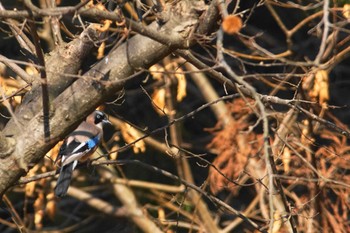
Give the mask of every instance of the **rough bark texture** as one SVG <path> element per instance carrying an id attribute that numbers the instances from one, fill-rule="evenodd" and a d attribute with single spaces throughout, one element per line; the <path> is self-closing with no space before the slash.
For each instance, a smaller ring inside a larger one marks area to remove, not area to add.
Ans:
<path id="1" fill-rule="evenodd" d="M 171 53 L 177 47 L 164 45 L 160 43 L 141 35 L 136 35 L 111 53 L 94 66 L 84 75 L 67 88 L 70 83 L 66 80 L 61 83 L 62 75 L 52 76 L 56 73 L 63 73 L 76 74 L 85 54 L 76 55 L 67 47 L 63 50 L 63 54 L 59 52 L 46 59 L 46 68 L 49 72 L 54 69 L 55 73 L 48 72 L 49 85 L 54 84 L 50 90 L 54 93 L 52 97 L 57 97 L 51 101 L 50 127 L 51 131 L 51 138 L 50 142 L 45 142 L 43 129 L 42 114 L 40 107 L 39 93 L 31 93 L 25 98 L 25 102 L 15 114 L 18 124 L 10 120 L 2 134 L 11 136 L 11 140 L 15 140 L 16 145 L 12 153 L 1 159 L 0 168 L 0 196 L 24 174 L 30 164 L 38 162 L 51 148 L 55 143 L 70 131 L 87 115 L 97 106 L 101 104 L 109 96 L 116 93 L 122 89 L 125 78 L 135 73 L 136 70 L 147 68 L 153 64 Z M 164 13 L 166 21 L 161 27 L 155 23 L 147 27 L 161 34 L 165 34 L 178 40 L 178 45 L 183 45 L 199 22 L 200 11 L 204 9 L 201 1 L 182 1 L 176 6 L 168 7 Z M 57 71 L 58 63 L 61 68 Z M 68 56 L 61 60 L 62 56 Z M 91 44 L 87 47 L 91 48 Z"/>
<path id="2" fill-rule="evenodd" d="M 98 39 L 98 31 L 94 29 L 90 26 L 80 34 L 80 36 L 67 44 L 63 44 L 56 50 L 46 55 L 45 61 L 47 65 L 46 70 L 47 74 L 48 86 L 50 96 L 50 100 L 55 98 L 74 82 L 75 79 L 69 75 L 76 75 L 80 69 L 83 61 L 89 54 L 94 45 L 94 40 Z M 25 126 L 34 116 L 34 114 L 42 109 L 41 93 L 41 83 L 38 77 L 37 78 L 32 85 L 32 89 L 25 95 L 21 104 L 15 111 L 16 117 L 20 124 Z M 3 132 L 6 134 L 14 134 L 17 130 L 21 131 L 21 129 L 15 126 L 15 122 L 13 118 L 8 123 Z"/>

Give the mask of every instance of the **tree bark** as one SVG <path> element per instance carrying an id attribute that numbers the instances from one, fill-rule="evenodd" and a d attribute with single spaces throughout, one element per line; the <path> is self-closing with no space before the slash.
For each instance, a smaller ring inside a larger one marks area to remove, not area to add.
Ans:
<path id="1" fill-rule="evenodd" d="M 41 98 L 34 97 L 41 94 L 29 93 L 24 104 L 14 113 L 19 124 L 15 124 L 12 118 L 3 131 L 3 135 L 10 135 L 12 140 L 16 141 L 14 151 L 0 160 L 0 196 L 22 176 L 32 164 L 37 162 L 61 139 L 72 130 L 92 111 L 106 99 L 121 90 L 126 79 L 137 71 L 146 69 L 174 51 L 176 47 L 172 42 L 170 47 L 142 35 L 135 35 L 92 67 L 88 72 L 71 84 L 67 82 L 57 85 L 52 85 L 50 90 L 54 98 L 50 104 L 50 133 L 51 137 L 49 142 L 45 142 L 42 119 L 43 115 L 40 106 Z M 205 6 L 203 1 L 189 1 L 179 1 L 174 5 L 169 5 L 162 14 L 162 18 L 166 20 L 164 25 L 152 24 L 145 28 L 157 33 L 155 37 L 165 35 L 178 39 L 176 44 L 181 45 L 195 41 L 190 38 L 196 28 L 210 28 L 209 25 L 201 26 L 200 17 Z M 57 60 L 48 58 L 45 66 L 48 71 L 53 70 Z M 83 56 L 75 61 L 76 68 L 65 73 L 76 73 Z M 50 85 L 63 77 L 58 75 L 48 80 Z M 218 15 L 215 9 L 211 8 L 210 14 Z M 51 76 L 55 73 L 46 72 Z M 62 66 L 68 68 L 66 63 Z M 216 24 L 216 21 L 210 23 Z"/>

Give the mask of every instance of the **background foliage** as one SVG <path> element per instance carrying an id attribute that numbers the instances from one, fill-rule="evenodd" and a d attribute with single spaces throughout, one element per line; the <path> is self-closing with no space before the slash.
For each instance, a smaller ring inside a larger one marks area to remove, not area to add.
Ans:
<path id="1" fill-rule="evenodd" d="M 1 174 L 0 191 L 3 198 L 0 211 L 0 232 L 7 232 L 242 232 L 349 232 L 349 190 L 350 186 L 348 133 L 349 115 L 349 62 L 350 41 L 348 24 L 350 7 L 346 1 L 196 1 L 176 0 L 94 1 L 22 0 L 0 2 L 1 32 L 0 42 L 1 88 Z M 73 129 L 97 105 L 107 113 L 113 125 L 105 129 L 104 141 L 90 162 L 78 166 L 67 197 L 60 199 L 53 196 L 53 189 L 59 164 L 54 163 L 61 143 L 55 144 Z M 37 123 L 40 130 L 31 127 Z"/>

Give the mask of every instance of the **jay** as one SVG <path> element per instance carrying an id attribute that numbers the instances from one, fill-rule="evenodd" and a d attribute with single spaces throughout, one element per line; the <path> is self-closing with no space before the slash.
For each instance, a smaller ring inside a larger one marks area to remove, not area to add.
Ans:
<path id="1" fill-rule="evenodd" d="M 55 195 L 59 197 L 65 196 L 69 187 L 73 171 L 77 165 L 78 161 L 83 162 L 87 160 L 94 152 L 97 148 L 103 136 L 103 127 L 106 123 L 110 123 L 105 114 L 106 113 L 96 110 L 85 119 L 71 134 L 67 136 L 62 145 L 59 152 L 58 159 L 61 159 L 61 165 L 60 172 L 55 189 Z"/>

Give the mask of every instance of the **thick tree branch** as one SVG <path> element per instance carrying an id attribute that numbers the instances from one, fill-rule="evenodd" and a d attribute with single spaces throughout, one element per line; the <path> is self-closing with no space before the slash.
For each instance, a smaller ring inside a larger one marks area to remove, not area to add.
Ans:
<path id="1" fill-rule="evenodd" d="M 91 25 L 83 31 L 80 36 L 69 43 L 61 46 L 56 50 L 45 56 L 45 59 L 47 78 L 50 99 L 54 99 L 70 85 L 72 84 L 75 79 L 70 76 L 77 74 L 83 61 L 89 54 L 94 45 L 94 40 L 98 40 L 98 32 Z M 31 90 L 25 95 L 21 105 L 17 107 L 15 113 L 20 124 L 24 126 L 34 117 L 35 113 L 39 111 L 42 107 L 41 96 L 41 83 L 39 79 L 36 79 Z M 13 118 L 8 123 L 4 131 L 5 134 L 14 134 L 23 129 L 15 127 Z"/>
<path id="2" fill-rule="evenodd" d="M 173 48 L 162 44 L 151 39 L 140 35 L 136 35 L 111 53 L 94 66 L 81 78 L 76 81 L 56 98 L 52 101 L 51 106 L 52 112 L 50 117 L 51 141 L 47 143 L 44 142 L 42 122 L 42 115 L 36 108 L 32 109 L 28 106 L 23 105 L 22 109 L 16 112 L 16 116 L 23 127 L 20 129 L 10 122 L 4 129 L 5 133 L 13 136 L 17 143 L 14 151 L 11 155 L 1 161 L 0 166 L 0 174 L 2 178 L 0 181 L 0 196 L 24 174 L 24 170 L 18 165 L 23 163 L 27 166 L 40 160 L 51 147 L 61 138 L 71 130 L 87 115 L 97 106 L 104 102 L 105 99 L 122 89 L 124 80 L 129 76 L 133 75 L 138 69 L 146 69 L 158 61 L 172 52 Z M 179 44 L 188 39 L 188 34 L 183 33 L 198 24 L 198 13 L 190 7 L 193 1 L 181 1 L 180 3 L 186 2 L 186 7 L 180 7 L 184 12 L 163 12 L 168 15 L 169 19 L 160 29 L 158 24 L 155 23 L 147 27 L 151 30 L 155 30 L 160 34 L 171 34 L 178 33 Z M 38 100 L 34 100 L 30 97 L 28 101 L 37 104 Z M 31 113 L 33 117 L 29 117 L 22 112 Z M 51 70 L 50 62 L 46 61 L 48 69 Z M 180 27 L 184 27 L 182 31 Z"/>
<path id="3" fill-rule="evenodd" d="M 15 140 L 12 138 L 11 137 L 7 137 L 1 133 L 0 134 L 0 159 L 3 158 L 5 158 L 13 153 L 15 144 Z"/>

